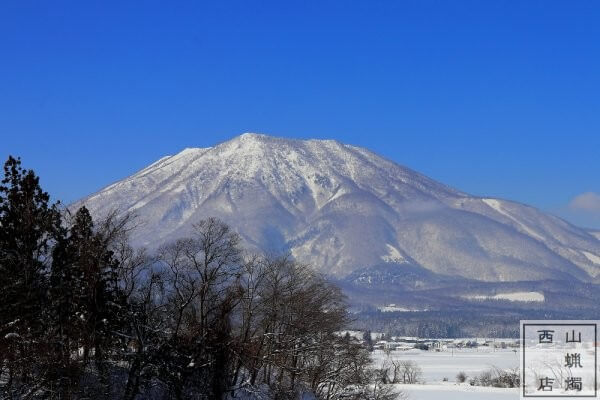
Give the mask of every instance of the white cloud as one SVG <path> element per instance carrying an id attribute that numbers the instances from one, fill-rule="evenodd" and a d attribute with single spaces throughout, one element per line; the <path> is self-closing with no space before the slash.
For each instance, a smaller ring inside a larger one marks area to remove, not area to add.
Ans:
<path id="1" fill-rule="evenodd" d="M 591 212 L 600 212 L 600 194 L 592 192 L 587 192 L 579 195 L 575 197 L 570 201 L 569 206 L 571 209 L 575 210 Z"/>

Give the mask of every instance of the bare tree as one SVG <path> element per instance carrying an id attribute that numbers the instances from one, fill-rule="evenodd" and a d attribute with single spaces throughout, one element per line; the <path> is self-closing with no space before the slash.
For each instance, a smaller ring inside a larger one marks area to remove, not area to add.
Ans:
<path id="1" fill-rule="evenodd" d="M 399 369 L 398 373 L 399 377 L 398 381 L 407 384 L 415 384 L 421 382 L 422 376 L 422 371 L 420 367 L 413 361 L 409 360 L 403 360 L 398 365 Z"/>

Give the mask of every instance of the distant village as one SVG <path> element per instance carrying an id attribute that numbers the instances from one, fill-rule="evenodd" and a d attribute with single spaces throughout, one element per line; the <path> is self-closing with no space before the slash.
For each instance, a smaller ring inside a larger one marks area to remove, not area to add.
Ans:
<path id="1" fill-rule="evenodd" d="M 496 350 L 497 349 L 512 349 L 517 352 L 520 347 L 520 340 L 512 338 L 462 338 L 452 339 L 444 338 L 436 339 L 401 336 L 387 336 L 383 333 L 377 332 L 370 332 L 370 344 L 373 350 L 392 351 L 406 351 L 416 349 L 430 351 L 451 351 L 454 349 L 472 349 L 483 348 Z M 365 345 L 369 345 L 368 340 L 364 331 L 346 331 L 342 333 L 355 338 Z"/>

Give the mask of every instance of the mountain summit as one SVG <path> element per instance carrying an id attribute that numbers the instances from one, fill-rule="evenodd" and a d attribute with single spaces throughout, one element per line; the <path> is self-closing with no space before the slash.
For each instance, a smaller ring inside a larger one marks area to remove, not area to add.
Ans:
<path id="1" fill-rule="evenodd" d="M 210 148 L 188 148 L 175 155 L 164 157 L 133 175 L 109 186 L 77 203 L 86 205 L 94 215 L 100 216 L 115 208 L 123 212 L 135 212 L 143 222 L 143 227 L 133 235 L 134 244 L 155 248 L 165 242 L 188 234 L 193 223 L 208 216 L 220 217 L 239 232 L 249 247 L 269 251 L 290 251 L 298 261 L 310 263 L 324 273 L 341 278 L 368 267 L 392 264 L 399 268 L 419 269 L 439 275 L 493 282 L 531 281 L 552 279 L 600 282 L 600 240 L 585 230 L 531 207 L 505 200 L 472 196 L 444 185 L 365 149 L 331 140 L 294 140 L 247 133 Z"/>

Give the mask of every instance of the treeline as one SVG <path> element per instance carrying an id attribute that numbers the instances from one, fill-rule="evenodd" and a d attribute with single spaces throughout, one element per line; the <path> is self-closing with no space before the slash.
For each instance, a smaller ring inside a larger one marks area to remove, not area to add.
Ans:
<path id="1" fill-rule="evenodd" d="M 382 332 L 389 336 L 407 336 L 425 338 L 463 338 L 467 337 L 514 338 L 519 338 L 519 318 L 526 319 L 541 319 L 539 312 L 533 313 L 522 313 L 518 315 L 492 314 L 483 315 L 472 309 L 460 309 L 452 311 L 448 310 L 440 311 L 401 313 L 375 311 L 369 312 L 364 311 L 355 315 L 356 319 L 351 323 L 354 329 L 364 330 L 371 329 L 375 331 Z"/>
<path id="2" fill-rule="evenodd" d="M 95 222 L 84 206 L 72 215 L 50 201 L 49 195 L 40 188 L 39 179 L 33 171 L 23 169 L 20 160 L 10 157 L 4 167 L 4 177 L 0 187 L 0 395 L 7 399 L 142 399 L 153 398 L 198 399 L 255 398 L 294 399 L 310 392 L 316 399 L 391 399 L 389 392 L 372 383 L 377 378 L 369 368 L 369 353 L 355 339 L 337 334 L 349 323 L 345 300 L 339 289 L 309 268 L 286 257 L 249 256 L 241 250 L 239 235 L 217 219 L 198 221 L 191 236 L 163 246 L 154 255 L 128 244 L 128 234 L 135 224 L 134 219 L 113 214 Z"/>

